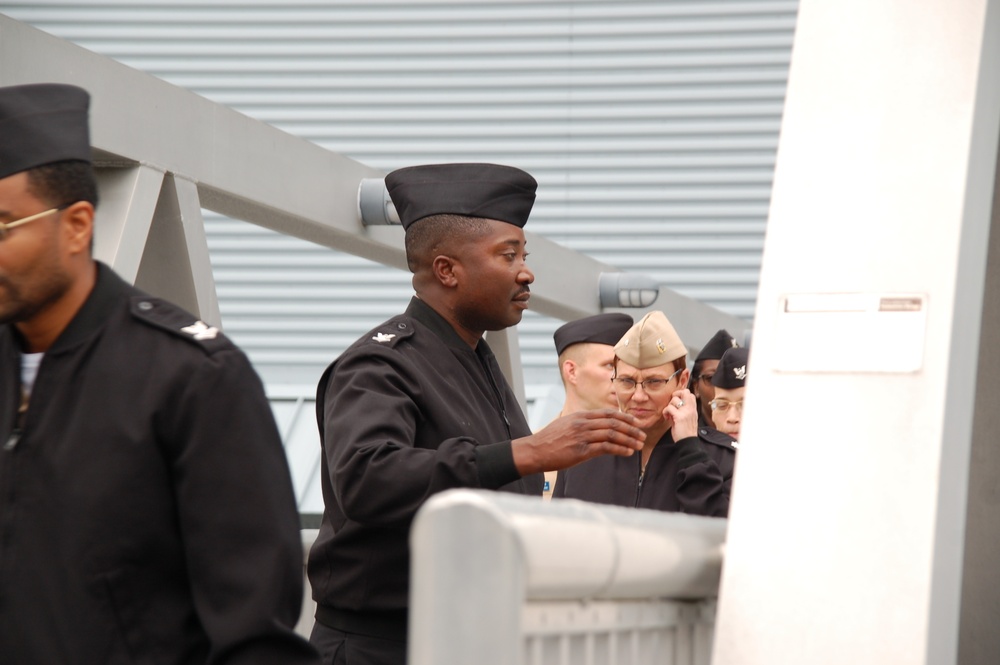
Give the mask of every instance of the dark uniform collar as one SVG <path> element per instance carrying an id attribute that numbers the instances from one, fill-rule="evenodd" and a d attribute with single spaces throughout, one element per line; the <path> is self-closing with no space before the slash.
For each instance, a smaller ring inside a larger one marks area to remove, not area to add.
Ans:
<path id="1" fill-rule="evenodd" d="M 97 274 L 94 287 L 81 308 L 46 353 L 56 353 L 72 347 L 90 336 L 105 324 L 113 310 L 122 297 L 130 293 L 131 287 L 107 266 L 95 260 Z"/>
<path id="2" fill-rule="evenodd" d="M 407 308 L 406 314 L 429 328 L 443 341 L 449 346 L 461 348 L 472 351 L 467 343 L 454 329 L 451 324 L 429 305 L 414 295 Z M 477 353 L 489 348 L 484 339 L 480 339 L 476 348 Z"/>

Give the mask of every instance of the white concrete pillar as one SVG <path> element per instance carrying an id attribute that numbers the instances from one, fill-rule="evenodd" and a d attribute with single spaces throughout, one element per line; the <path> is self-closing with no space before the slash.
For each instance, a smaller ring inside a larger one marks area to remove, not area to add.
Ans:
<path id="1" fill-rule="evenodd" d="M 1000 3 L 996 0 L 801 0 L 766 241 L 748 377 L 747 407 L 735 482 L 713 661 L 717 665 L 932 664 L 998 662 L 998 487 L 1000 468 L 996 341 L 1000 334 L 1000 251 L 987 254 L 991 239 L 1000 121 Z"/>

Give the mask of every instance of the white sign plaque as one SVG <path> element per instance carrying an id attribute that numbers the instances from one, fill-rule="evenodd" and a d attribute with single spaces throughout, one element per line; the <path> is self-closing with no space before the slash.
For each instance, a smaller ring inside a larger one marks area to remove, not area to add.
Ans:
<path id="1" fill-rule="evenodd" d="M 775 346 L 775 370 L 789 372 L 873 372 L 910 373 L 919 371 L 922 367 L 926 326 L 927 294 L 827 293 L 812 294 L 787 294 L 780 297 Z"/>

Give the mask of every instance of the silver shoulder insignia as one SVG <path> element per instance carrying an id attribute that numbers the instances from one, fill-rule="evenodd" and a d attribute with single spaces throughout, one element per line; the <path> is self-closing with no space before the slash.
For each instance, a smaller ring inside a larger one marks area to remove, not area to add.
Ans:
<path id="1" fill-rule="evenodd" d="M 372 339 L 380 343 L 385 343 L 391 341 L 395 336 L 395 334 L 387 334 L 379 332 L 376 336 L 372 337 Z"/>
<path id="2" fill-rule="evenodd" d="M 203 340 L 214 339 L 220 331 L 213 326 L 209 326 L 204 322 L 199 320 L 192 324 L 192 325 L 181 328 L 181 332 L 189 334 L 196 340 Z"/>

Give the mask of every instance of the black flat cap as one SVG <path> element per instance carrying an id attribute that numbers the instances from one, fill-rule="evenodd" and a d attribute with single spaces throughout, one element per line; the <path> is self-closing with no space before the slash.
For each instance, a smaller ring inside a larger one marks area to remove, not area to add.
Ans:
<path id="1" fill-rule="evenodd" d="M 480 163 L 460 163 L 416 166 L 399 169 L 388 174 L 385 179 L 386 188 L 394 204 L 404 230 L 419 219 L 440 214 L 452 214 L 503 221 L 521 227 L 525 225 L 533 205 L 537 183 L 531 175 L 515 167 Z"/>
<path id="2" fill-rule="evenodd" d="M 623 313 L 603 313 L 568 322 L 561 326 L 555 331 L 553 336 L 555 343 L 557 354 L 561 354 L 568 347 L 574 344 L 586 342 L 603 344 L 614 346 L 632 326 L 634 322 L 631 316 Z"/>
<path id="3" fill-rule="evenodd" d="M 0 88 L 0 179 L 38 166 L 61 161 L 73 160 L 92 161 L 88 124 L 89 94 L 79 87 L 63 84 L 44 83 L 14 86 Z"/>
<path id="4" fill-rule="evenodd" d="M 713 386 L 728 389 L 744 387 L 746 379 L 749 349 L 740 347 L 735 347 L 726 351 L 720 360 L 719 365 L 712 379 Z"/>
<path id="5" fill-rule="evenodd" d="M 715 360 L 720 359 L 727 350 L 738 346 L 737 342 L 728 331 L 721 329 L 709 340 L 701 350 L 695 360 L 696 363 L 703 360 Z"/>

